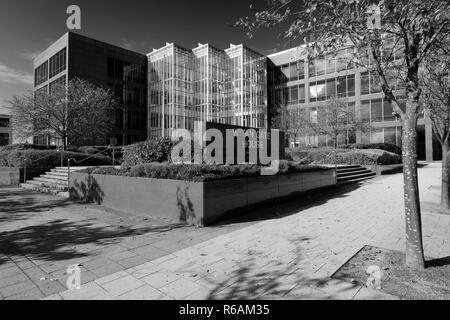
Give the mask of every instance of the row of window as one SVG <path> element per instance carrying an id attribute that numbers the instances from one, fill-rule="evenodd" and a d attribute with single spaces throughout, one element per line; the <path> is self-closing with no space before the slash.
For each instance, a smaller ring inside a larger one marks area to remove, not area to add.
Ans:
<path id="1" fill-rule="evenodd" d="M 35 86 L 37 86 L 52 78 L 67 69 L 66 57 L 67 58 L 66 48 L 64 48 L 54 55 L 47 61 L 46 61 L 36 68 L 34 74 L 35 78 L 34 80 Z"/>
<path id="2" fill-rule="evenodd" d="M 401 127 L 386 127 L 382 128 L 373 128 L 367 132 L 361 134 L 361 143 L 387 143 L 394 144 L 401 147 L 402 143 L 402 132 Z M 294 147 L 305 146 L 328 147 L 334 147 L 334 142 L 333 137 L 325 135 L 320 135 L 318 136 L 305 136 L 297 138 L 295 137 L 291 137 L 291 146 Z M 340 135 L 338 138 L 338 146 L 349 144 L 356 143 L 356 135 L 354 131 L 348 131 L 346 135 Z"/>
<path id="3" fill-rule="evenodd" d="M 66 69 L 66 48 L 64 48 L 52 57 L 50 58 L 49 63 L 49 76 L 50 80 L 52 78 Z"/>

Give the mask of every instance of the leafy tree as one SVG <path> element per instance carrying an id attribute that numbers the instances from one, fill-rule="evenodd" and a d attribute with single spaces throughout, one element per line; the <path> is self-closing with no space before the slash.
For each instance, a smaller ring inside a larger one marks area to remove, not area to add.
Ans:
<path id="1" fill-rule="evenodd" d="M 309 118 L 309 114 L 306 109 L 295 106 L 280 106 L 280 112 L 278 113 L 278 117 L 277 122 L 274 126 L 285 132 L 288 138 L 293 141 L 298 141 L 303 136 L 313 133 L 311 129 Z"/>
<path id="2" fill-rule="evenodd" d="M 422 91 L 419 79 L 419 71 L 425 60 L 434 50 L 441 37 L 450 33 L 450 4 L 448 0 L 305 0 L 270 0 L 264 8 L 254 10 L 253 16 L 240 19 L 236 24 L 245 28 L 249 36 L 253 36 L 261 27 L 270 27 L 288 22 L 289 26 L 285 33 L 286 37 L 304 44 L 309 58 L 335 54 L 344 48 L 349 48 L 347 57 L 348 63 L 366 68 L 376 75 L 386 99 L 392 106 L 394 111 L 401 120 L 403 133 L 404 193 L 406 232 L 406 266 L 420 270 L 425 267 L 423 250 L 421 216 L 417 170 L 417 123 L 419 112 L 419 103 Z M 406 101 L 406 108 L 402 111 L 399 102 L 403 96 Z"/>
<path id="3" fill-rule="evenodd" d="M 309 125 L 316 134 L 330 136 L 333 138 L 333 144 L 334 148 L 338 148 L 338 141 L 339 137 L 345 137 L 350 133 L 355 134 L 357 131 L 362 132 L 370 131 L 370 124 L 359 120 L 354 110 L 350 107 L 345 99 L 334 97 L 318 106 L 318 117 L 317 121 L 310 122 Z"/>
<path id="4" fill-rule="evenodd" d="M 441 43 L 443 45 L 432 54 L 428 56 L 421 72 L 421 85 L 423 89 L 421 102 L 424 109 L 431 121 L 434 134 L 441 146 L 442 150 L 442 165 L 441 188 L 441 209 L 450 209 L 450 186 L 449 182 L 450 176 L 449 160 L 450 152 L 449 144 L 450 134 L 450 56 L 447 48 L 450 48 L 450 41 L 447 39 Z"/>
<path id="5" fill-rule="evenodd" d="M 67 85 L 60 84 L 52 86 L 50 92 L 39 91 L 19 96 L 14 96 L 9 103 L 12 110 L 12 125 L 14 133 L 20 138 L 27 139 L 33 136 L 48 136 L 62 141 L 63 147 L 67 150 L 67 142 L 79 146 L 98 141 L 106 137 L 113 127 L 114 123 L 114 112 L 116 105 L 112 95 L 108 90 L 98 87 L 87 81 L 76 78 L 69 81 Z"/>

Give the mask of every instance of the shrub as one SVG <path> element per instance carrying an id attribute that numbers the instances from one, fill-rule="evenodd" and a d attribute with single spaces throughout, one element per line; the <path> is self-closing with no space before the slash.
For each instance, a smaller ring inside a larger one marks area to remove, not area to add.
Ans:
<path id="1" fill-rule="evenodd" d="M 36 150 L 56 150 L 56 146 L 34 145 L 36 144 L 20 143 L 22 144 L 15 144 L 3 146 L 0 147 L 0 152 L 8 151 L 21 150 L 27 150 L 31 149 Z"/>
<path id="2" fill-rule="evenodd" d="M 394 153 L 401 156 L 402 154 L 402 149 L 396 145 L 395 144 L 385 143 L 374 143 L 370 144 L 351 144 L 343 146 L 342 148 L 347 149 L 378 149 L 393 153 Z"/>
<path id="3" fill-rule="evenodd" d="M 203 181 L 207 181 L 242 178 L 260 176 L 261 167 L 257 165 L 214 165 L 182 164 L 178 165 L 170 163 L 153 163 L 135 166 L 131 168 L 89 168 L 83 172 L 97 174 L 148 178 L 194 181 L 198 182 Z M 323 170 L 328 170 L 328 168 L 320 166 L 303 165 L 298 163 L 284 161 L 280 161 L 280 167 L 279 174 L 286 174 L 290 173 Z"/>
<path id="4" fill-rule="evenodd" d="M 355 149 L 351 150 L 341 149 L 334 154 L 334 152 L 329 153 L 324 157 L 315 161 L 315 163 L 328 164 L 347 164 L 370 165 L 379 165 L 398 164 L 402 162 L 399 155 L 382 150 L 378 149 Z"/>
<path id="5" fill-rule="evenodd" d="M 48 169 L 60 166 L 61 164 L 61 152 L 54 150 L 15 150 L 13 151 L 0 151 L 0 166 L 13 167 L 23 167 L 25 160 L 28 167 L 43 168 Z M 101 156 L 96 156 L 86 159 L 87 155 L 86 154 L 70 152 L 64 152 L 63 154 L 64 164 L 66 165 L 69 158 L 76 160 L 70 163 L 73 166 L 94 166 L 111 165 L 112 161 L 109 157 Z"/>
<path id="6" fill-rule="evenodd" d="M 168 138 L 159 138 L 159 139 L 142 142 L 124 147 L 123 158 L 123 166 L 132 167 L 138 165 L 151 163 L 156 162 L 166 162 L 170 160 L 171 151 L 173 146 L 173 142 Z"/>
<path id="7" fill-rule="evenodd" d="M 307 150 L 296 149 L 288 151 L 293 160 L 301 164 L 344 164 L 367 165 L 373 165 L 380 164 L 378 165 L 398 164 L 402 162 L 402 159 L 400 155 L 379 149 L 360 149 L 356 148 L 350 149 L 336 149 L 323 147 L 325 148 L 315 148 Z"/>

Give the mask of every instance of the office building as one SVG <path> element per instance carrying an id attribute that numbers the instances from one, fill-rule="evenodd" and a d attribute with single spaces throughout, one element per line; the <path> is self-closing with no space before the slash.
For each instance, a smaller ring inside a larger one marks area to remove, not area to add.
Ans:
<path id="1" fill-rule="evenodd" d="M 111 135 L 106 137 L 98 137 L 95 141 L 91 141 L 92 145 L 100 144 L 101 145 L 113 143 L 119 145 L 129 144 L 147 139 L 147 90 L 146 86 L 147 60 L 145 55 L 128 50 L 86 37 L 69 31 L 34 59 L 34 74 L 35 78 L 34 91 L 38 93 L 42 90 L 50 92 L 55 84 L 64 84 L 76 77 L 89 81 L 95 85 L 111 90 L 120 106 L 115 115 L 115 128 Z M 34 142 L 38 144 L 59 144 L 61 143 L 44 136 L 42 137 L 35 137 Z"/>

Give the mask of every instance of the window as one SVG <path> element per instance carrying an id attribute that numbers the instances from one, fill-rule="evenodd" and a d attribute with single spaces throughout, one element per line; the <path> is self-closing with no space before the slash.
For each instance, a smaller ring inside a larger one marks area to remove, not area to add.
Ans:
<path id="1" fill-rule="evenodd" d="M 0 133 L 0 146 L 5 146 L 9 144 L 9 134 L 7 133 Z"/>
<path id="2" fill-rule="evenodd" d="M 8 118 L 0 118 L 0 128 L 5 128 L 9 127 L 10 121 Z"/>
<path id="3" fill-rule="evenodd" d="M 346 97 L 347 91 L 347 85 L 346 78 L 345 76 L 337 79 L 337 91 L 338 97 Z"/>
<path id="4" fill-rule="evenodd" d="M 295 62 L 290 64 L 289 81 L 294 81 L 298 80 L 298 78 L 297 63 Z"/>
<path id="5" fill-rule="evenodd" d="M 298 86 L 292 86 L 294 87 L 290 87 L 289 92 L 290 90 L 289 98 L 290 96 L 289 104 L 298 104 Z"/>
<path id="6" fill-rule="evenodd" d="M 35 86 L 37 86 L 43 83 L 48 80 L 48 63 L 47 61 L 45 62 L 35 69 Z"/>
<path id="7" fill-rule="evenodd" d="M 396 133 L 396 127 L 387 127 L 385 128 L 384 129 L 384 143 L 386 143 L 397 144 Z"/>
<path id="8" fill-rule="evenodd" d="M 299 80 L 301 80 L 305 78 L 305 62 L 303 60 L 299 60 L 298 62 L 297 60 L 298 77 Z"/>
<path id="9" fill-rule="evenodd" d="M 311 102 L 320 101 L 325 100 L 325 93 L 326 89 L 325 85 L 325 81 L 319 81 L 321 82 L 314 83 L 310 83 L 310 98 Z"/>
<path id="10" fill-rule="evenodd" d="M 371 121 L 374 122 L 381 122 L 383 119 L 382 111 L 383 113 L 382 101 L 381 99 L 371 100 Z"/>
<path id="11" fill-rule="evenodd" d="M 383 116 L 384 121 L 395 121 L 396 119 L 392 112 L 394 112 L 391 104 L 385 100 L 383 102 L 383 110 L 384 118 Z"/>
<path id="12" fill-rule="evenodd" d="M 361 104 L 361 121 L 364 122 L 370 122 L 370 101 L 362 101 Z"/>
<path id="13" fill-rule="evenodd" d="M 327 99 L 329 99 L 336 96 L 336 79 L 328 79 L 327 82 L 327 86 L 326 84 L 327 90 Z"/>
<path id="14" fill-rule="evenodd" d="M 350 75 L 348 76 L 347 77 L 347 94 L 350 98 L 351 97 L 355 96 L 355 75 Z"/>
<path id="15" fill-rule="evenodd" d="M 326 98 L 326 84 L 324 80 L 322 81 L 317 82 L 317 101 L 324 101 Z"/>
<path id="16" fill-rule="evenodd" d="M 371 143 L 383 143 L 383 139 L 384 137 L 383 132 L 383 128 L 372 128 L 371 131 Z"/>
<path id="17" fill-rule="evenodd" d="M 66 48 L 64 48 L 52 57 L 50 58 L 49 63 L 49 78 L 52 78 L 66 69 Z"/>
<path id="18" fill-rule="evenodd" d="M 311 78 L 316 76 L 316 67 L 314 63 L 316 63 L 313 61 L 315 61 L 313 58 L 311 61 L 310 59 L 308 64 L 309 68 L 309 77 Z"/>
<path id="19" fill-rule="evenodd" d="M 305 103 L 305 85 L 303 84 L 301 85 L 299 85 L 299 103 Z"/>
<path id="20" fill-rule="evenodd" d="M 370 82 L 369 73 L 367 72 L 361 74 L 361 95 L 371 94 L 370 93 Z"/>
<path id="21" fill-rule="evenodd" d="M 49 93 L 52 94 L 56 88 L 56 90 L 61 90 L 61 88 L 65 86 L 66 82 L 66 78 L 67 77 L 63 76 L 55 80 L 49 84 Z"/>

